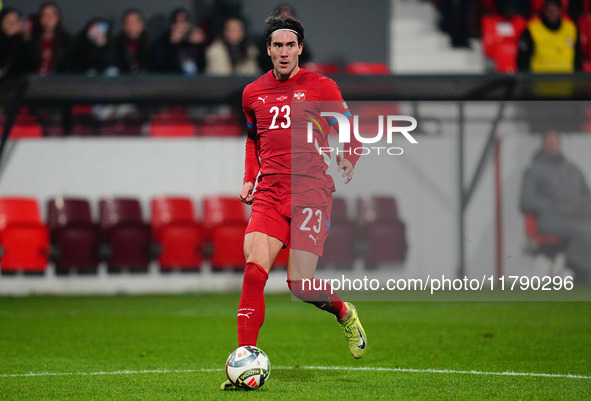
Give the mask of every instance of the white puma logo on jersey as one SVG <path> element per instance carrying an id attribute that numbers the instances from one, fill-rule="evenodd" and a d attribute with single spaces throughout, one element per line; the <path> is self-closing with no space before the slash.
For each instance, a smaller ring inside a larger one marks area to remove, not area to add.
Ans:
<path id="1" fill-rule="evenodd" d="M 319 239 L 314 237 L 314 236 L 311 235 L 313 234 L 309 234 L 309 237 L 313 240 L 315 245 L 316 245 L 317 239 Z"/>
<path id="2" fill-rule="evenodd" d="M 245 314 L 243 313 L 239 313 L 238 312 L 237 317 L 240 316 L 244 316 L 248 318 L 250 318 L 249 314 L 253 313 L 251 312 L 249 312 Z"/>
<path id="3" fill-rule="evenodd" d="M 265 98 L 262 97 L 258 97 L 258 100 L 260 100 L 265 104 L 266 99 L 268 96 L 263 97 Z"/>

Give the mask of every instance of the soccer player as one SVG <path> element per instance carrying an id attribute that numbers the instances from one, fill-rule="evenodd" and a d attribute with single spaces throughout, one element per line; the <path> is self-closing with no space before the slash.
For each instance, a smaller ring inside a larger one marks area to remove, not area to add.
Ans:
<path id="1" fill-rule="evenodd" d="M 331 157 L 318 150 L 328 146 L 327 130 L 315 129 L 312 145 L 294 137 L 307 137 L 291 126 L 298 124 L 292 112 L 294 105 L 305 105 L 304 109 L 313 114 L 317 127 L 337 123 L 337 118 L 318 117 L 321 111 L 337 112 L 350 119 L 351 115 L 334 80 L 298 67 L 298 58 L 303 48 L 304 31 L 300 22 L 293 17 L 281 15 L 267 17 L 266 46 L 274 68 L 246 87 L 243 93 L 243 106 L 247 121 L 248 133 L 246 146 L 244 183 L 239 196 L 244 203 L 253 205 L 251 218 L 244 239 L 244 250 L 246 261 L 242 291 L 237 318 L 239 346 L 255 346 L 265 312 L 264 289 L 272 264 L 282 248 L 290 246 L 287 284 L 296 297 L 334 315 L 341 326 L 350 351 L 355 358 L 362 358 L 366 353 L 367 339 L 354 306 L 342 300 L 326 282 L 314 279 L 315 269 L 329 229 L 334 183 L 331 176 L 326 173 Z M 337 154 L 336 160 L 346 184 L 353 178 L 354 165 L 359 157 L 351 149 L 358 143 L 353 140 L 351 144 L 345 144 L 342 154 Z M 221 389 L 234 388 L 230 381 L 222 383 Z M 258 183 L 254 192 L 257 175 Z"/>

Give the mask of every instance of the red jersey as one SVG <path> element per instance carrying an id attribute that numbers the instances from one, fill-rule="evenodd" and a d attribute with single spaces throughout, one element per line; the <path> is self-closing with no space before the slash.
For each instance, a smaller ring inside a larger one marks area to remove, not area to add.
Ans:
<path id="1" fill-rule="evenodd" d="M 338 87 L 332 79 L 300 68 L 293 77 L 285 81 L 276 80 L 271 70 L 244 88 L 242 101 L 249 132 L 246 145 L 245 172 L 244 182 L 254 182 L 260 170 L 257 190 L 265 190 L 281 193 L 298 193 L 317 188 L 328 188 L 334 191 L 334 183 L 332 177 L 326 173 L 330 162 L 330 152 L 319 152 L 320 148 L 329 148 L 328 133 L 330 125 L 336 123 L 336 119 L 320 117 L 320 111 L 329 111 L 341 113 L 347 117 L 351 115 Z M 304 115 L 310 120 L 315 122 L 312 143 L 308 143 Z M 343 155 L 354 165 L 359 157 L 352 153 Z M 352 148 L 349 144 L 345 144 L 345 150 Z"/>

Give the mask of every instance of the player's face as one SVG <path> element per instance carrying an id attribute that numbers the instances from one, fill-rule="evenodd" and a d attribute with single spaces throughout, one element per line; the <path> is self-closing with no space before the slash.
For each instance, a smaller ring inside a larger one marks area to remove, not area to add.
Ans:
<path id="1" fill-rule="evenodd" d="M 272 63 L 274 67 L 274 75 L 279 80 L 287 80 L 296 74 L 299 69 L 298 64 L 298 58 L 301 53 L 304 45 L 298 42 L 296 34 L 290 31 L 280 30 L 273 33 L 271 37 L 271 44 L 266 46 L 268 54 L 271 58 Z"/>

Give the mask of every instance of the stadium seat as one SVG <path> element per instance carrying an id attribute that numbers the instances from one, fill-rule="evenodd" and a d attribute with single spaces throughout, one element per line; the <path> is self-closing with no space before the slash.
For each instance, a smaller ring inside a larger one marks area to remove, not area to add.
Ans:
<path id="1" fill-rule="evenodd" d="M 77 136 L 84 137 L 93 136 L 95 133 L 95 127 L 96 123 L 93 114 L 93 105 L 73 105 L 71 109 L 71 121 L 72 125 L 71 130 L 71 136 Z"/>
<path id="2" fill-rule="evenodd" d="M 29 198 L 5 197 L 0 199 L 0 266 L 2 274 L 9 274 L 21 271 L 27 273 L 43 273 L 47 265 L 49 249 L 49 236 L 47 226 L 41 222 L 37 199 Z"/>
<path id="3" fill-rule="evenodd" d="M 99 242 L 97 225 L 92 220 L 89 200 L 84 199 L 59 197 L 48 200 L 47 205 L 47 219 L 52 247 L 52 258 L 57 274 L 64 274 L 72 270 L 82 273 L 88 272 L 95 273 L 98 267 L 98 248 Z"/>
<path id="4" fill-rule="evenodd" d="M 142 136 L 142 125 L 140 121 L 130 121 L 118 120 L 116 121 L 108 121 L 102 122 L 98 125 L 97 132 L 98 136 L 106 136 L 129 137 L 137 137 Z"/>
<path id="5" fill-rule="evenodd" d="M 203 223 L 207 233 L 208 241 L 210 245 L 210 253 L 209 257 L 212 264 L 213 270 L 236 269 L 240 269 L 244 268 L 245 262 L 243 247 L 243 242 L 245 230 L 247 226 L 247 218 L 244 206 L 238 198 L 234 197 L 210 197 L 203 200 Z"/>
<path id="6" fill-rule="evenodd" d="M 509 43 L 504 43 L 498 45 L 495 49 L 495 54 L 494 58 L 495 62 L 495 71 L 498 73 L 502 73 L 511 74 L 517 72 L 517 64 L 516 60 L 518 51 L 518 47 L 517 44 Z"/>
<path id="7" fill-rule="evenodd" d="M 155 114 L 150 117 L 149 128 L 149 136 L 154 137 L 193 137 L 197 135 L 198 131 L 196 124 L 190 119 L 184 107 L 169 106 L 167 110 L 161 113 Z"/>
<path id="8" fill-rule="evenodd" d="M 347 74 L 358 75 L 385 75 L 390 74 L 389 67 L 385 64 L 381 63 L 361 62 L 351 63 L 346 66 L 345 70 Z"/>
<path id="9" fill-rule="evenodd" d="M 237 137 L 245 134 L 245 128 L 239 119 L 234 116 L 228 117 L 219 116 L 214 114 L 210 114 L 205 116 L 199 124 L 199 133 L 204 136 L 225 137 Z"/>
<path id="10" fill-rule="evenodd" d="M 585 14 L 580 16 L 578 21 L 579 39 L 584 59 L 587 64 L 591 61 L 591 14 Z M 585 71 L 588 71 L 587 68 L 584 68 Z"/>
<path id="11" fill-rule="evenodd" d="M 325 75 L 326 74 L 330 75 L 331 74 L 337 74 L 341 72 L 340 68 L 337 64 L 325 63 L 319 63 L 309 62 L 305 64 L 304 63 L 303 68 L 312 72 L 313 72 Z"/>
<path id="12" fill-rule="evenodd" d="M 22 107 L 16 116 L 15 115 L 14 123 L 10 132 L 9 138 L 13 140 L 27 138 L 41 138 L 43 135 L 43 129 L 36 116 L 32 114 L 27 107 Z M 6 120 L 6 116 L 2 115 L 0 117 L 0 127 L 4 127 Z"/>
<path id="13" fill-rule="evenodd" d="M 358 231 L 363 248 L 363 256 L 365 261 L 366 267 L 371 267 L 385 263 L 401 263 L 406 260 L 407 246 L 405 225 L 399 218 L 396 199 L 388 196 L 368 196 L 357 199 L 357 219 Z"/>
<path id="14" fill-rule="evenodd" d="M 331 223 L 329 233 L 324 246 L 324 254 L 319 261 L 319 267 L 332 266 L 339 268 L 351 268 L 355 260 L 355 228 L 353 223 L 348 217 L 346 201 L 343 198 L 335 197 L 333 201 L 331 216 Z"/>
<path id="15" fill-rule="evenodd" d="M 43 135 L 43 131 L 42 127 L 39 123 L 23 124 L 16 123 L 13 126 L 10 133 L 10 139 L 38 138 L 41 138 Z"/>
<path id="16" fill-rule="evenodd" d="M 197 135 L 197 127 L 193 122 L 189 121 L 167 122 L 162 122 L 152 121 L 149 125 L 149 135 L 152 137 L 193 137 Z"/>
<path id="17" fill-rule="evenodd" d="M 526 27 L 527 23 L 526 19 L 520 16 L 513 16 L 510 20 L 499 15 L 491 14 L 482 17 L 482 33 L 481 31 L 484 55 L 495 61 L 497 72 L 506 73 L 515 72 L 517 49 L 519 38 Z"/>
<path id="18" fill-rule="evenodd" d="M 109 272 L 119 272 L 126 269 L 133 272 L 143 272 L 147 271 L 150 261 L 155 252 L 151 243 L 150 227 L 142 219 L 141 205 L 137 199 L 127 198 L 106 198 L 99 201 L 99 223 L 102 242 L 103 256 L 107 262 Z"/>
<path id="19" fill-rule="evenodd" d="M 537 273 L 553 275 L 557 274 L 564 268 L 565 262 L 565 257 L 564 253 L 567 245 L 557 237 L 552 235 L 546 235 L 538 233 L 538 225 L 537 218 L 531 214 L 525 214 L 524 219 L 526 237 L 528 241 L 525 249 L 536 258 L 534 267 Z M 550 259 L 551 263 L 550 269 L 546 269 L 542 267 L 544 262 L 543 258 Z"/>
<path id="20" fill-rule="evenodd" d="M 160 245 L 161 251 L 158 260 L 161 271 L 181 270 L 186 271 L 195 271 L 199 270 L 203 261 L 202 250 L 204 239 L 203 229 L 196 219 L 191 199 L 184 197 L 158 197 L 151 200 L 151 227 L 153 239 Z"/>

